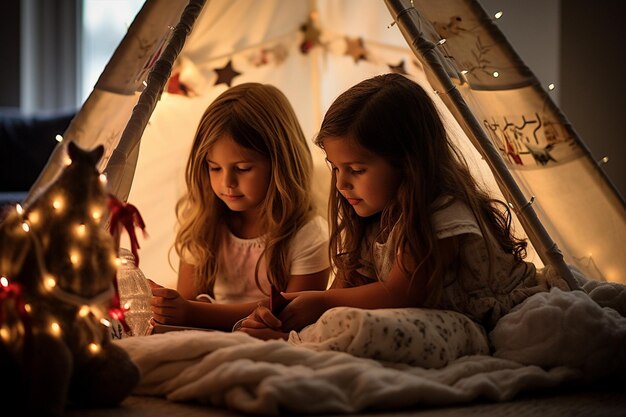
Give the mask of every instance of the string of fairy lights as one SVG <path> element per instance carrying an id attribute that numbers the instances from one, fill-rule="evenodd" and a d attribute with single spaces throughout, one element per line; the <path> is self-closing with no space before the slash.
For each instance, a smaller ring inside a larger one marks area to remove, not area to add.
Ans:
<path id="1" fill-rule="evenodd" d="M 501 10 L 497 10 L 493 15 L 494 22 L 496 22 L 504 17 L 505 13 Z M 604 156 L 595 162 L 599 165 L 607 165 L 610 159 L 609 156 Z M 547 91 L 553 91 L 556 89 L 556 85 L 554 82 L 550 82 L 546 85 Z M 491 76 L 495 78 L 499 78 L 501 74 L 496 68 L 491 72 Z M 434 46 L 440 46 L 445 44 L 447 40 L 445 37 L 436 42 Z M 464 76 L 468 74 L 470 71 L 466 69 L 461 69 L 460 72 Z M 389 28 L 395 24 L 395 21 L 387 27 Z M 411 1 L 411 5 L 413 8 L 413 1 Z M 440 93 L 436 91 L 437 94 Z"/>
<path id="2" fill-rule="evenodd" d="M 586 257 L 573 257 L 577 262 L 591 265 L 595 274 L 603 279 L 606 279 L 601 271 L 597 267 L 593 259 L 593 253 L 589 252 Z M 536 198 L 533 194 L 530 199 L 517 210 L 511 202 L 507 203 L 511 208 L 518 213 L 522 212 L 533 205 L 535 202 Z M 451 60 L 450 64 L 457 68 L 460 74 L 464 77 L 464 81 L 469 82 L 465 76 L 471 71 L 467 69 L 458 69 L 455 62 Z M 500 10 L 493 14 L 493 22 L 497 22 L 505 15 L 504 11 Z M 441 47 L 447 43 L 447 38 L 443 37 L 433 44 L 433 48 Z M 606 165 L 609 161 L 609 156 L 605 156 L 594 162 L 599 166 Z M 500 78 L 502 69 L 494 68 L 490 74 L 493 78 Z M 555 82 L 549 82 L 546 87 L 548 91 L 553 91 L 557 88 Z M 448 57 L 448 53 L 443 53 L 443 57 Z M 438 95 L 442 93 L 438 91 L 434 91 Z M 411 1 L 411 7 L 413 7 L 413 1 Z M 387 27 L 394 26 L 392 24 Z M 586 262 L 582 262 L 583 258 Z M 453 86 L 452 88 L 457 88 Z"/>
<path id="3" fill-rule="evenodd" d="M 24 340 L 34 332 L 46 332 L 55 337 L 61 338 L 64 334 L 64 317 L 57 317 L 53 311 L 39 311 L 36 296 L 48 297 L 67 306 L 73 306 L 76 311 L 75 322 L 66 323 L 74 329 L 77 321 L 86 332 L 89 342 L 85 345 L 88 352 L 94 355 L 100 353 L 105 338 L 109 338 L 109 332 L 103 332 L 101 325 L 110 328 L 112 319 L 124 324 L 124 312 L 130 309 L 130 305 L 119 306 L 119 297 L 113 276 L 109 285 L 104 290 L 92 297 L 85 297 L 63 289 L 58 283 L 59 279 L 49 271 L 44 261 L 42 239 L 37 230 L 43 220 L 40 210 L 50 210 L 51 215 L 60 215 L 67 207 L 62 194 L 51 194 L 44 207 L 34 207 L 27 212 L 19 203 L 15 205 L 3 222 L 3 231 L 20 241 L 30 242 L 35 255 L 36 267 L 34 273 L 41 279 L 39 289 L 28 295 L 23 284 L 19 282 L 13 282 L 10 271 L 0 271 L 0 337 L 6 345 L 16 347 L 21 345 Z M 68 234 L 79 241 L 88 237 L 89 229 L 85 223 L 79 222 L 67 225 Z M 88 215 L 98 228 L 104 216 L 104 207 L 98 204 L 92 204 Z M 76 271 L 83 260 L 78 244 L 68 251 L 67 256 Z M 4 259 L 1 265 L 17 274 L 23 265 L 14 265 L 15 260 Z M 113 253 L 110 259 L 111 265 L 116 272 L 126 261 Z M 107 180 L 105 174 L 99 174 L 100 187 L 106 186 Z M 4 307 L 7 301 L 13 301 L 13 310 Z M 42 326 L 33 326 L 40 322 L 46 323 Z M 71 164 L 69 156 L 64 163 Z M 32 320 L 36 314 L 38 320 Z"/>

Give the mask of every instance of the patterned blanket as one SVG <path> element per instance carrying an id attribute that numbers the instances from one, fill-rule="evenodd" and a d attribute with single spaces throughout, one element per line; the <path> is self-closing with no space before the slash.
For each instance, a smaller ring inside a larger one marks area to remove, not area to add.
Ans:
<path id="1" fill-rule="evenodd" d="M 275 415 L 287 412 L 305 414 L 338 413 L 354 413 L 366 410 L 395 410 L 418 405 L 436 405 L 466 403 L 479 398 L 495 401 L 507 401 L 524 391 L 557 386 L 564 383 L 589 382 L 626 375 L 626 287 L 616 284 L 607 284 L 582 291 L 564 292 L 555 288 L 548 293 L 535 294 L 503 317 L 489 336 L 472 321 L 457 313 L 422 309 L 366 310 L 339 308 L 329 310 L 317 322 L 298 333 L 292 332 L 288 341 L 260 341 L 242 333 L 205 332 L 191 330 L 124 339 L 115 342 L 127 350 L 142 372 L 142 380 L 136 394 L 163 396 L 172 401 L 194 401 L 256 414 Z"/>

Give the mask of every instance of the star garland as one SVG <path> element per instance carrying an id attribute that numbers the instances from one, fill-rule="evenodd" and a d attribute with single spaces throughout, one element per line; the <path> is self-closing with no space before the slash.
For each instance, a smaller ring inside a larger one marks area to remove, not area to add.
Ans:
<path id="1" fill-rule="evenodd" d="M 214 70 L 217 74 L 217 79 L 214 85 L 225 84 L 229 87 L 231 87 L 232 82 L 235 77 L 242 74 L 233 68 L 232 59 L 229 59 L 228 63 L 224 67 L 215 69 Z"/>

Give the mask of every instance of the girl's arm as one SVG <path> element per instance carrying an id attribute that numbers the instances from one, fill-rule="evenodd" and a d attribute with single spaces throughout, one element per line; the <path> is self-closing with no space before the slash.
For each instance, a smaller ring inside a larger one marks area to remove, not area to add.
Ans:
<path id="1" fill-rule="evenodd" d="M 295 292 L 311 290 L 323 290 L 327 289 L 330 267 L 319 272 L 305 275 L 292 275 L 289 279 L 286 292 Z"/>
<path id="2" fill-rule="evenodd" d="M 264 305 L 259 305 L 241 324 L 240 330 L 245 332 L 257 338 L 266 340 L 271 339 L 288 339 L 288 333 L 282 331 L 280 320 L 274 316 L 270 310 Z M 287 293 L 292 292 L 323 290 L 327 288 L 330 268 L 324 270 L 316 273 L 304 275 L 292 275 L 287 286 Z"/>
<path id="3" fill-rule="evenodd" d="M 152 294 L 151 304 L 154 322 L 161 324 L 207 328 L 230 331 L 235 322 L 251 313 L 259 303 L 253 302 L 242 304 L 216 304 L 203 301 L 196 301 L 195 298 L 199 293 L 195 285 L 195 266 L 181 261 L 179 265 L 179 272 L 177 284 L 177 290 L 163 287 L 151 282 Z"/>
<path id="4" fill-rule="evenodd" d="M 177 290 L 180 295 L 186 299 L 190 300 L 194 300 L 198 294 L 198 292 L 195 287 L 194 280 L 195 282 L 195 267 L 182 261 L 179 264 L 179 271 L 177 285 Z"/>
<path id="5" fill-rule="evenodd" d="M 238 320 L 249 315 L 259 306 L 259 302 L 254 302 L 239 304 L 218 304 L 193 300 L 197 292 L 194 287 L 193 282 L 195 270 L 193 266 L 181 262 L 177 287 L 178 291 L 153 284 L 152 289 L 153 296 L 151 302 L 153 313 L 153 319 L 158 323 L 163 324 L 207 328 L 229 331 Z M 321 290 L 326 288 L 328 278 L 329 268 L 318 273 L 292 276 L 289 281 L 287 291 Z M 263 300 L 266 305 L 267 300 Z"/>
<path id="6" fill-rule="evenodd" d="M 242 304 L 218 304 L 201 301 L 189 300 L 182 296 L 178 291 L 152 284 L 152 293 L 151 304 L 154 322 L 161 324 L 205 328 L 230 331 L 235 323 L 252 312 L 259 303 L 253 302 Z"/>
<path id="7" fill-rule="evenodd" d="M 410 276 L 400 265 L 402 260 L 408 271 L 414 270 L 418 264 L 407 255 L 399 254 L 385 282 L 376 282 L 356 287 L 331 289 L 326 291 L 322 291 L 284 294 L 285 298 L 292 300 L 283 311 L 279 317 L 282 323 L 282 329 L 286 331 L 293 330 L 299 330 L 308 325 L 313 323 L 327 310 L 334 307 L 343 306 L 367 309 L 418 307 L 422 306 L 426 298 L 425 290 L 427 277 L 417 276 L 411 281 Z M 458 254 L 457 237 L 451 237 L 441 241 L 440 245 L 445 264 L 452 262 Z"/>

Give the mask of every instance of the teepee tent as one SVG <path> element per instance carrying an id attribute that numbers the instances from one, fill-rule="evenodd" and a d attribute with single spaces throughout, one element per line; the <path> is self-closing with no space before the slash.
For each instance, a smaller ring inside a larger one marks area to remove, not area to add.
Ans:
<path id="1" fill-rule="evenodd" d="M 530 259 L 540 265 L 548 262 L 563 270 L 563 260 L 597 279 L 626 283 L 626 258 L 622 257 L 626 239 L 626 208 L 623 201 L 592 159 L 584 144 L 476 1 L 468 0 L 291 0 L 147 0 L 90 95 L 64 136 L 87 148 L 102 143 L 107 150 L 100 166 L 107 174 L 111 191 L 140 208 L 150 237 L 141 242 L 141 268 L 148 277 L 166 286 L 175 286 L 178 259 L 171 249 L 176 224 L 173 205 L 184 190 L 183 171 L 196 126 L 206 106 L 229 86 L 252 81 L 273 84 L 283 91 L 292 103 L 308 138 L 313 139 L 325 110 L 337 95 L 362 79 L 392 71 L 408 74 L 432 93 L 450 135 L 463 152 L 476 177 L 496 195 L 510 203 L 519 221 L 517 231 L 526 233 L 537 252 Z M 330 179 L 321 151 L 311 145 L 315 161 L 315 192 L 323 213 Z M 61 142 L 29 194 L 26 203 L 53 178 L 63 164 L 66 146 Z"/>

